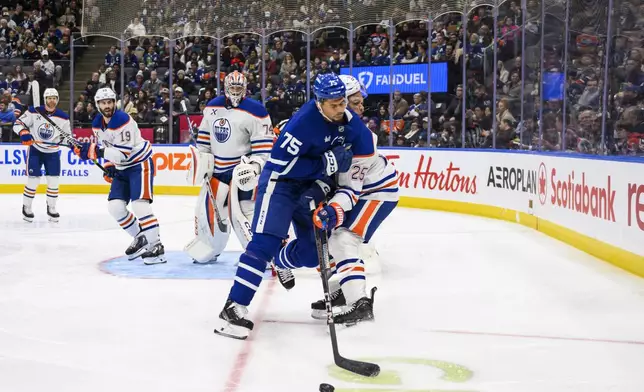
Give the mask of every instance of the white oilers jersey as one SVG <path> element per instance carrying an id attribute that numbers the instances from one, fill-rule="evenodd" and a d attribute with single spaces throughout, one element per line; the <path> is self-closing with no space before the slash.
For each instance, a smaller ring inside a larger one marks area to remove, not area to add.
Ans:
<path id="1" fill-rule="evenodd" d="M 13 126 L 13 131 L 17 134 L 24 130 L 28 130 L 33 137 L 35 141 L 33 145 L 37 150 L 47 153 L 55 153 L 59 151 L 59 145 L 54 145 L 63 141 L 59 131 L 52 126 L 39 112 L 46 113 L 48 118 L 54 122 L 61 130 L 71 136 L 69 116 L 61 110 L 57 108 L 52 114 L 47 112 L 44 106 L 40 106 L 37 112 L 35 108 L 30 106 L 15 122 Z"/>
<path id="2" fill-rule="evenodd" d="M 382 155 L 378 154 L 376 145 L 377 141 L 377 137 L 374 133 L 373 139 L 375 154 L 367 156 L 354 155 L 351 167 L 349 171 L 338 175 L 337 186 L 336 192 L 329 202 L 330 203 L 334 202 L 340 205 L 344 211 L 350 211 L 355 205 L 359 199 L 385 201 L 398 201 L 399 197 L 398 190 L 398 173 L 392 164 Z"/>
<path id="3" fill-rule="evenodd" d="M 258 163 L 263 167 L 271 152 L 274 136 L 270 118 L 264 106 L 257 101 L 247 98 L 243 99 L 237 108 L 232 107 L 223 95 L 210 101 L 204 110 L 202 121 L 199 128 L 196 144 L 199 151 L 213 154 L 215 159 L 214 173 L 222 173 L 230 170 L 240 163 L 242 156 L 249 156 L 251 160 Z"/>
<path id="4" fill-rule="evenodd" d="M 97 114 L 92 124 L 93 130 L 99 141 L 99 143 L 104 150 L 104 158 L 109 161 L 115 164 L 115 169 L 122 170 L 140 164 L 148 159 L 152 156 L 152 148 L 150 142 L 143 138 L 136 122 L 132 119 L 130 115 L 120 110 L 116 110 L 114 114 L 110 119 L 108 123 L 105 123 L 105 119 L 101 114 Z"/>

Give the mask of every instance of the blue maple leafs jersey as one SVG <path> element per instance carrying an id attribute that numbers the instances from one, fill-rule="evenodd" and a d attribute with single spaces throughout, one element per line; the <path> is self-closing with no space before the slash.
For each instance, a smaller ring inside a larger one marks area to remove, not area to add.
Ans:
<path id="1" fill-rule="evenodd" d="M 270 157 L 260 180 L 260 188 L 267 180 L 281 180 L 285 179 L 300 180 L 315 180 L 325 178 L 327 175 L 322 157 L 323 153 L 339 145 L 350 145 L 354 156 L 375 156 L 375 148 L 371 131 L 364 125 L 359 117 L 349 110 L 345 110 L 345 118 L 342 124 L 333 123 L 326 121 L 319 111 L 314 100 L 311 100 L 302 107 L 286 125 L 273 145 Z"/>

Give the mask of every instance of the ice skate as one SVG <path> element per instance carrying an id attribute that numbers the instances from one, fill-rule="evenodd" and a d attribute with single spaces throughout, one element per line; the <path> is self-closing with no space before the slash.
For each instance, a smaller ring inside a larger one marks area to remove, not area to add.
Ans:
<path id="1" fill-rule="evenodd" d="M 167 261 L 164 254 L 164 247 L 160 242 L 152 246 L 144 253 L 140 255 L 143 260 L 144 264 L 149 265 L 159 264 L 166 263 Z"/>
<path id="2" fill-rule="evenodd" d="M 375 286 L 371 291 L 371 298 L 365 297 L 367 296 L 361 298 L 352 304 L 348 305 L 343 312 L 334 316 L 334 324 L 342 324 L 346 326 L 353 326 L 360 322 L 369 321 L 373 321 L 374 319 L 373 309 L 374 295 L 377 289 Z"/>
<path id="3" fill-rule="evenodd" d="M 224 308 L 221 312 L 217 321 L 217 325 L 214 331 L 217 334 L 235 339 L 245 340 L 254 326 L 253 322 L 245 318 L 244 318 L 248 313 L 246 306 L 240 305 L 228 299 Z"/>
<path id="4" fill-rule="evenodd" d="M 125 253 L 130 261 L 136 259 L 146 251 L 148 243 L 145 235 L 140 234 L 135 237 L 133 241 L 126 250 Z"/>
<path id="5" fill-rule="evenodd" d="M 322 320 L 326 319 L 327 317 L 326 303 L 324 299 L 315 302 L 311 304 L 311 317 L 315 319 Z M 346 300 L 343 293 L 341 289 L 337 289 L 330 294 L 330 296 L 332 307 L 340 307 L 346 305 Z"/>
<path id="6" fill-rule="evenodd" d="M 58 222 L 59 220 L 60 215 L 59 214 L 54 207 L 48 205 L 47 208 L 47 213 L 50 222 Z"/>
<path id="7" fill-rule="evenodd" d="M 271 266 L 275 275 L 277 275 L 278 279 L 281 285 L 287 290 L 292 289 L 295 285 L 295 278 L 293 273 L 291 269 L 281 268 L 276 266 L 274 262 L 270 262 Z"/>
<path id="8" fill-rule="evenodd" d="M 23 206 L 22 210 L 23 220 L 25 220 L 27 222 L 33 222 L 35 216 L 32 211 L 31 208 L 24 205 Z"/>

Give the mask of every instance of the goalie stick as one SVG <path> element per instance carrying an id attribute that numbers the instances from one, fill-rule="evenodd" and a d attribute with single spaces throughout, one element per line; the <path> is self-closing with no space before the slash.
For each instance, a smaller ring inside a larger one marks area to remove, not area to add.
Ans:
<path id="1" fill-rule="evenodd" d="M 40 115 L 60 133 L 64 140 L 72 146 L 76 148 L 80 148 L 81 144 L 77 140 L 72 137 L 72 135 L 65 132 L 56 124 L 48 117 L 48 115 L 41 110 L 40 107 L 33 107 L 39 115 Z M 96 160 L 92 160 L 95 165 L 106 174 L 108 173 L 106 169 Z"/>
<path id="2" fill-rule="evenodd" d="M 223 219 L 217 204 L 215 196 L 210 185 L 209 181 L 207 181 L 208 191 L 209 197 L 213 206 L 215 211 L 215 215 L 218 227 L 221 232 L 228 233 L 228 226 Z M 189 134 L 191 138 L 196 144 L 196 140 L 192 133 L 194 128 L 192 123 L 188 114 L 187 108 L 183 99 L 180 104 L 181 106 L 189 126 Z"/>
<path id="3" fill-rule="evenodd" d="M 368 377 L 376 377 L 380 372 L 380 368 L 378 364 L 349 359 L 341 356 L 339 351 L 331 301 L 329 285 L 328 281 L 330 272 L 329 260 L 328 239 L 327 231 L 324 229 L 319 229 L 313 223 L 314 229 L 318 259 L 324 294 L 324 298 L 327 314 L 327 322 L 329 329 L 333 352 L 334 361 L 337 366 L 353 373 Z M 312 210 L 316 210 L 312 200 L 311 201 Z"/>

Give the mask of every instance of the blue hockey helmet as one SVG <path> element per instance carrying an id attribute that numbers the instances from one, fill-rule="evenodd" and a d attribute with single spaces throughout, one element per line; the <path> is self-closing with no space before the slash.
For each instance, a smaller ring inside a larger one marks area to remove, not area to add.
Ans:
<path id="1" fill-rule="evenodd" d="M 314 83 L 314 93 L 317 100 L 344 98 L 346 93 L 346 89 L 345 85 L 337 75 L 333 73 L 323 74 L 318 75 Z"/>

